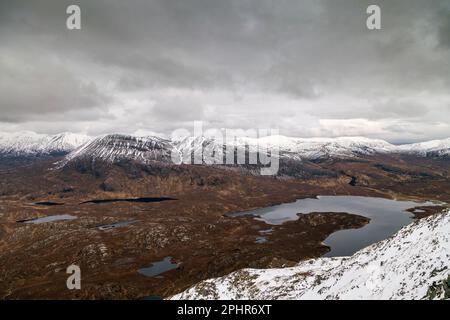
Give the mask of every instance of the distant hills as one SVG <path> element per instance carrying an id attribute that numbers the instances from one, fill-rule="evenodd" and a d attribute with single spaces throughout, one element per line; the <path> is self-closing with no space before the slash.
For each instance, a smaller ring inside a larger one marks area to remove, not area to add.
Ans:
<path id="1" fill-rule="evenodd" d="M 94 137 L 70 133 L 64 133 L 53 135 L 38 134 L 31 132 L 20 132 L 16 133 L 0 133 L 0 157 L 32 157 L 57 155 L 66 157 L 62 160 L 62 165 L 81 158 L 98 159 L 109 162 L 114 162 L 126 159 L 142 162 L 160 161 L 164 162 L 171 161 L 172 152 L 178 153 L 182 160 L 190 160 L 192 150 L 198 150 L 202 148 L 210 154 L 223 149 L 222 143 L 205 137 L 183 137 L 173 141 L 164 138 L 153 136 L 140 137 L 120 134 L 111 134 Z M 450 157 L 450 138 L 419 143 L 399 145 L 394 145 L 382 140 L 361 137 L 317 138 L 296 138 L 277 135 L 258 138 L 239 138 L 231 143 L 231 148 L 240 151 L 257 150 L 257 146 L 262 145 L 267 149 L 277 150 L 281 158 L 297 160 L 306 159 L 310 160 L 326 158 L 345 158 L 381 154 L 410 154 L 423 157 Z"/>

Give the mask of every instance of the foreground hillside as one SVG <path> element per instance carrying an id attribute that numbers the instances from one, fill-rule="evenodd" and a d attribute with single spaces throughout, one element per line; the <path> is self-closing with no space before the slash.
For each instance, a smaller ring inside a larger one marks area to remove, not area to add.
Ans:
<path id="1" fill-rule="evenodd" d="M 418 221 L 405 227 L 390 238 L 363 249 L 350 257 L 332 258 L 322 258 L 305 261 L 292 268 L 258 270 L 254 269 L 245 269 L 234 272 L 227 276 L 202 282 L 182 293 L 171 298 L 176 299 L 450 299 L 450 210 Z"/>

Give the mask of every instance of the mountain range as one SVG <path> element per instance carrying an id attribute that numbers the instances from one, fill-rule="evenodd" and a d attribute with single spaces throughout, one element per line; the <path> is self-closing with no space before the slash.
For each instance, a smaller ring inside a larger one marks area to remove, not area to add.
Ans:
<path id="1" fill-rule="evenodd" d="M 0 133 L 0 156 L 32 156 L 47 155 L 66 154 L 74 150 L 90 140 L 89 136 L 70 133 L 62 133 L 54 135 L 39 134 L 27 131 L 28 132 L 6 133 Z"/>
<path id="2" fill-rule="evenodd" d="M 86 157 L 103 160 L 109 162 L 114 162 L 126 159 L 142 162 L 157 161 L 169 161 L 173 152 L 179 153 L 180 157 L 185 161 L 187 156 L 190 160 L 192 150 L 202 148 L 211 155 L 216 150 L 223 148 L 222 142 L 219 143 L 212 139 L 201 137 L 185 137 L 174 140 L 153 136 L 140 137 L 120 134 L 111 134 L 94 137 L 70 133 L 64 133 L 53 135 L 38 134 L 31 132 L 20 132 L 16 133 L 0 133 L 0 157 L 29 157 L 59 155 L 64 155 L 63 164 Z M 296 138 L 277 135 L 258 138 L 239 138 L 231 143 L 233 149 L 240 150 L 257 150 L 258 145 L 268 149 L 277 149 L 281 158 L 298 160 L 305 159 L 311 160 L 326 158 L 349 158 L 361 156 L 381 154 L 411 154 L 424 157 L 450 157 L 450 138 L 410 144 L 394 145 L 382 140 L 361 137 L 317 138 Z"/>

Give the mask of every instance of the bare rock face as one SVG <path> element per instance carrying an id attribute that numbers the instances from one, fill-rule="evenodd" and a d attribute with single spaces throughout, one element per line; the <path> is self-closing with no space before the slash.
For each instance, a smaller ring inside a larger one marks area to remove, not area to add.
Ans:
<path id="1" fill-rule="evenodd" d="M 361 250 L 350 257 L 314 259 L 302 262 L 291 268 L 261 270 L 255 269 L 244 269 L 223 277 L 204 281 L 185 291 L 172 297 L 172 299 L 448 299 L 450 295 L 449 285 L 450 269 L 450 210 L 419 220 L 403 228 L 392 237 Z"/>
<path id="2" fill-rule="evenodd" d="M 118 190 L 117 186 L 118 187 L 113 178 L 108 178 L 100 184 L 100 188 L 104 191 L 109 192 L 116 191 Z"/>

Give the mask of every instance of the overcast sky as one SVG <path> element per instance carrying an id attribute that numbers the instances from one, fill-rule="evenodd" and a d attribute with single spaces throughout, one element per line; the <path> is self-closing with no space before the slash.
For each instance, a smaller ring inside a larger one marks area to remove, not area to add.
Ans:
<path id="1" fill-rule="evenodd" d="M 207 126 L 221 128 L 278 128 L 282 134 L 301 137 L 358 135 L 385 139 L 394 143 L 420 141 L 450 137 L 450 0 L 313 0 L 309 1 L 295 0 L 158 0 L 34 1 L 0 0 L 0 131 L 30 130 L 42 133 L 69 131 L 94 135 L 113 132 L 144 134 L 158 132 L 167 134 L 178 128 L 192 129 L 194 120 L 203 120 Z M 370 3 L 381 6 L 381 30 L 369 31 L 366 26 L 366 9 Z M 82 30 L 66 29 L 66 7 L 77 3 L 81 8 Z"/>

